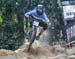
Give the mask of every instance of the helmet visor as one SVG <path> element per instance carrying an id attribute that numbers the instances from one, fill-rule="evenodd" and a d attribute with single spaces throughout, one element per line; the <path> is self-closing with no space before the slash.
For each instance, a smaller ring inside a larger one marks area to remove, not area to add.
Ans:
<path id="1" fill-rule="evenodd" d="M 43 10 L 42 9 L 38 9 L 38 12 L 42 12 Z"/>

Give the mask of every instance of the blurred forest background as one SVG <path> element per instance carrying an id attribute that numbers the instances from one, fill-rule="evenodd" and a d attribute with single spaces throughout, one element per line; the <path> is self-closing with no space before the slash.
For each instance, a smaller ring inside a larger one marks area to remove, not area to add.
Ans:
<path id="1" fill-rule="evenodd" d="M 16 49 L 24 43 L 26 35 L 25 34 L 28 29 L 28 22 L 25 17 L 24 14 L 29 11 L 33 9 L 37 6 L 38 3 L 41 3 L 45 6 L 46 12 L 49 18 L 50 22 L 49 21 L 49 26 L 48 30 L 49 30 L 51 34 L 50 36 L 49 43 L 52 44 L 54 42 L 59 42 L 64 40 L 64 38 L 63 33 L 64 35 L 63 30 L 63 24 L 64 26 L 62 15 L 62 11 L 59 7 L 58 2 L 57 0 L 0 0 L 0 49 L 3 49 L 1 48 L 6 49 L 14 50 Z"/>

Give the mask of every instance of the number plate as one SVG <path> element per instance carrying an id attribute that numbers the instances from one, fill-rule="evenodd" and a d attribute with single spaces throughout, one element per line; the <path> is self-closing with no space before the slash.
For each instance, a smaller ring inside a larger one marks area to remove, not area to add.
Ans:
<path id="1" fill-rule="evenodd" d="M 35 21 L 33 23 L 34 26 L 38 26 L 39 24 L 39 22 Z"/>

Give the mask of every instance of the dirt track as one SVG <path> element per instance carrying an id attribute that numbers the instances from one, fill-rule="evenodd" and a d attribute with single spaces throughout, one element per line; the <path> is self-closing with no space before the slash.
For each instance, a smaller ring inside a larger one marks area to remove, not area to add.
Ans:
<path id="1" fill-rule="evenodd" d="M 27 52 L 27 49 L 28 45 L 24 45 L 22 46 L 18 49 L 15 51 L 6 50 L 2 49 L 0 51 L 0 59 L 75 59 L 75 54 L 74 56 L 75 52 L 75 50 L 74 52 L 75 48 L 64 50 L 66 49 L 59 46 L 61 45 L 57 45 L 53 47 L 48 46 L 50 45 L 45 45 L 41 47 L 37 48 L 33 47 L 35 48 L 31 48 L 30 52 Z"/>

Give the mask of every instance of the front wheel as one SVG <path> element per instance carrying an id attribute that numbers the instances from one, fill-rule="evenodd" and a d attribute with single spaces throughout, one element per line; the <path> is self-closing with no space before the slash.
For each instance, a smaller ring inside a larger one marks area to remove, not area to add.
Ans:
<path id="1" fill-rule="evenodd" d="M 29 43 L 28 51 L 30 51 L 30 49 L 36 37 L 36 29 L 35 29 L 31 31 L 30 32 L 29 37 L 28 41 L 29 39 L 30 45 Z"/>

